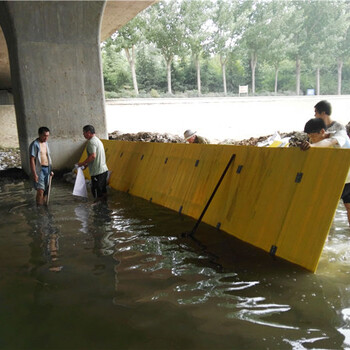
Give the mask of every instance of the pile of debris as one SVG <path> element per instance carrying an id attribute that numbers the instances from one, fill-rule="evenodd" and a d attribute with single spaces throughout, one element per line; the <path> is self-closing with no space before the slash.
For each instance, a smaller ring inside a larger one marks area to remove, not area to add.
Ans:
<path id="1" fill-rule="evenodd" d="M 0 148 L 0 184 L 5 183 L 12 182 L 18 180 L 28 179 L 27 174 L 23 170 L 21 165 L 21 161 L 20 152 L 19 148 Z"/>
<path id="2" fill-rule="evenodd" d="M 21 161 L 20 152 L 19 148 L 0 148 L 0 170 L 3 170 L 9 168 L 21 168 Z"/>
<path id="3" fill-rule="evenodd" d="M 123 134 L 119 131 L 115 131 L 109 134 L 109 140 L 130 141 L 149 142 L 172 143 L 184 143 L 184 139 L 177 135 L 173 135 L 166 133 L 162 134 L 149 132 L 129 133 Z M 268 135 L 255 138 L 253 137 L 247 139 L 236 141 L 238 140 L 229 139 L 219 142 L 219 144 L 231 145 L 252 146 L 256 146 L 261 143 L 269 139 L 273 135 Z M 278 133 L 283 138 L 290 138 L 289 143 L 289 147 L 294 147 L 298 146 L 301 141 L 307 140 L 307 135 L 302 132 L 294 132 L 296 131 L 288 133 Z"/>
<path id="4" fill-rule="evenodd" d="M 109 134 L 109 140 L 132 141 L 148 142 L 169 143 L 184 143 L 184 139 L 177 135 L 156 133 L 148 132 L 128 133 L 123 134 L 119 131 L 115 131 Z M 21 169 L 21 163 L 20 150 L 17 148 L 0 148 L 0 172 L 9 169 L 14 169 L 11 176 L 18 177 L 24 176 L 22 171 L 18 172 L 15 169 Z M 223 141 L 219 142 L 219 144 L 248 146 L 257 146 L 263 143 L 274 135 L 268 135 L 259 137 L 240 140 L 227 139 Z M 298 147 L 301 142 L 307 140 L 307 135 L 303 132 L 298 132 L 294 131 L 289 133 L 279 133 L 281 138 L 289 138 L 289 147 Z M 348 134 L 350 135 L 350 121 L 346 126 Z M 4 172 L 2 176 L 6 177 L 8 172 Z"/>
<path id="5" fill-rule="evenodd" d="M 118 131 L 114 131 L 114 132 L 109 134 L 109 140 L 130 141 L 150 142 L 167 143 L 181 143 L 183 142 L 183 138 L 179 137 L 179 136 L 166 133 L 162 134 L 158 133 L 146 132 L 139 132 L 135 134 L 131 133 L 122 134 L 122 133 Z"/>

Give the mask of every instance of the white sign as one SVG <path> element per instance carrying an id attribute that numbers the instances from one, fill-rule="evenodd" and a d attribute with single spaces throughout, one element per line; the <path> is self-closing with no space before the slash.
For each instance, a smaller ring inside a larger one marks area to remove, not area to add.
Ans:
<path id="1" fill-rule="evenodd" d="M 245 93 L 248 94 L 248 85 L 244 85 L 244 86 L 239 85 L 239 96 L 241 93 Z"/>

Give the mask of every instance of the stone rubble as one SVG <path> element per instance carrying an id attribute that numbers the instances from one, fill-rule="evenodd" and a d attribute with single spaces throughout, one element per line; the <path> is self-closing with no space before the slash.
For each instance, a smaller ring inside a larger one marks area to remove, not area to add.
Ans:
<path id="1" fill-rule="evenodd" d="M 0 171 L 3 170 L 10 168 L 21 168 L 21 161 L 20 152 L 19 148 L 0 148 Z"/>
<path id="2" fill-rule="evenodd" d="M 119 131 L 115 131 L 109 134 L 109 140 L 130 141 L 150 142 L 169 143 L 182 143 L 184 139 L 178 136 L 166 133 L 162 134 L 158 133 L 147 132 L 129 133 L 123 134 Z"/>
<path id="3" fill-rule="evenodd" d="M 109 140 L 129 141 L 169 143 L 182 143 L 184 142 L 183 138 L 177 135 L 173 135 L 168 133 L 161 134 L 161 133 L 144 132 L 132 133 L 127 133 L 123 134 L 117 130 L 109 134 Z M 17 148 L 0 148 L 0 177 L 7 177 L 7 174 L 16 177 L 20 176 L 18 171 L 16 169 L 21 169 L 21 165 L 20 150 Z M 227 139 L 223 141 L 219 142 L 219 144 L 252 146 L 257 146 L 257 144 L 268 139 L 272 135 L 268 135 L 255 138 L 253 137 L 248 139 L 240 140 Z M 307 135 L 303 132 L 294 131 L 287 133 L 279 133 L 281 138 L 290 137 L 289 143 L 289 147 L 297 147 L 301 141 L 307 140 Z M 348 135 L 350 136 L 350 121 L 346 126 Z M 10 169 L 14 169 L 11 172 Z"/>
<path id="4" fill-rule="evenodd" d="M 162 134 L 158 133 L 144 132 L 134 133 L 129 133 L 123 134 L 119 131 L 115 131 L 109 134 L 109 140 L 129 141 L 150 142 L 173 143 L 183 143 L 184 139 L 178 135 L 174 135 L 166 133 Z M 255 146 L 259 143 L 265 141 L 272 135 L 268 135 L 255 138 L 253 137 L 248 139 L 240 140 L 226 139 L 218 143 L 220 144 L 252 146 Z M 307 135 L 302 132 L 292 132 L 288 133 L 279 133 L 281 138 L 290 137 L 290 147 L 297 146 L 298 141 L 299 142 L 307 139 Z"/>

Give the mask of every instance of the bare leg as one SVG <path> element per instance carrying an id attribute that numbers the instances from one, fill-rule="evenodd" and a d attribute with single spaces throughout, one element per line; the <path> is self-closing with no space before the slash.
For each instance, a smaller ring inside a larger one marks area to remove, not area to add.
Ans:
<path id="1" fill-rule="evenodd" d="M 44 190 L 40 189 L 38 189 L 37 192 L 36 201 L 37 205 L 43 205 L 44 203 Z"/>

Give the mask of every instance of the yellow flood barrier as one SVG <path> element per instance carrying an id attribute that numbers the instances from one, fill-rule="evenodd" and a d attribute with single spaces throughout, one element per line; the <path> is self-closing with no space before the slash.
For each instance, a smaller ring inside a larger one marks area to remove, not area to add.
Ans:
<path id="1" fill-rule="evenodd" d="M 112 172 L 110 180 L 110 187 L 151 201 L 194 218 L 198 219 L 232 155 L 236 157 L 225 176 L 202 221 L 228 233 L 267 252 L 301 266 L 311 271 L 315 271 L 334 216 L 350 164 L 350 151 L 345 149 L 311 149 L 303 152 L 297 148 L 270 148 L 245 146 L 151 143 L 102 140 L 105 147 L 108 167 Z"/>

